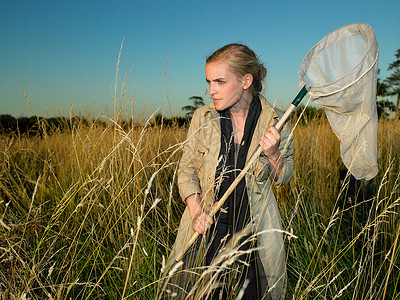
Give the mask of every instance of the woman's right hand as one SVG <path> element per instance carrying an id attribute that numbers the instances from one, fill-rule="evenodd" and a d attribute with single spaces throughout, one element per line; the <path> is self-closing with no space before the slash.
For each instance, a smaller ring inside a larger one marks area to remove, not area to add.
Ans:
<path id="1" fill-rule="evenodd" d="M 200 234 L 204 234 L 209 228 L 213 223 L 213 219 L 207 212 L 201 211 L 199 213 L 195 214 L 195 215 L 192 219 L 192 226 L 193 230 Z"/>
<path id="2" fill-rule="evenodd" d="M 188 206 L 190 215 L 192 219 L 192 226 L 193 230 L 200 234 L 201 234 L 205 233 L 208 228 L 213 224 L 213 219 L 209 214 L 208 212 L 204 211 L 200 200 L 200 195 L 198 194 L 192 194 L 186 198 L 186 202 Z"/>

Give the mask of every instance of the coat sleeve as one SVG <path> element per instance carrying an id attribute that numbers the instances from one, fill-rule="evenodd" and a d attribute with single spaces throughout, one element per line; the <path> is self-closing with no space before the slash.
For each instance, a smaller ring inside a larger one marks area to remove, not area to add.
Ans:
<path id="1" fill-rule="evenodd" d="M 281 154 L 284 163 L 283 168 L 279 177 L 275 184 L 278 187 L 287 183 L 293 175 L 294 171 L 294 165 L 293 156 L 294 152 L 293 145 L 293 140 L 292 136 L 289 122 L 286 122 L 285 126 L 281 132 L 281 139 L 279 147 Z"/>
<path id="2" fill-rule="evenodd" d="M 197 143 L 200 132 L 200 115 L 197 109 L 193 115 L 189 128 L 186 139 L 183 145 L 183 152 L 182 157 L 179 164 L 178 173 L 178 184 L 179 192 L 181 197 L 184 201 L 189 196 L 195 193 L 201 194 L 200 180 L 199 180 L 197 171 L 197 167 L 199 163 L 199 156 L 197 148 Z"/>

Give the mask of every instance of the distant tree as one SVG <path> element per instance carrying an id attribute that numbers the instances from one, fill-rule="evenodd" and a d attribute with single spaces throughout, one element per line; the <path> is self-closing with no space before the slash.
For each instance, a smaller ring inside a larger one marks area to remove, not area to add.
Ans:
<path id="1" fill-rule="evenodd" d="M 183 127 L 188 125 L 190 120 L 189 119 L 185 117 L 181 117 L 175 116 L 171 118 L 167 118 L 160 113 L 159 113 L 155 115 L 152 124 L 154 126 L 160 126 L 160 125 L 168 127 L 174 126 Z"/>
<path id="2" fill-rule="evenodd" d="M 388 100 L 379 100 L 381 101 L 377 101 L 377 108 L 378 118 L 384 118 L 388 117 L 388 111 L 395 111 L 396 108 L 393 102 Z"/>
<path id="3" fill-rule="evenodd" d="M 300 123 L 304 124 L 318 121 L 322 120 L 325 116 L 325 113 L 323 108 L 316 106 L 310 106 L 312 105 L 305 106 L 301 104 L 300 104 L 293 115 L 291 117 L 296 123 L 298 119 Z"/>
<path id="4" fill-rule="evenodd" d="M 11 132 L 16 130 L 17 126 L 17 120 L 12 116 L 8 114 L 2 114 L 4 115 L 0 115 L 0 132 Z"/>
<path id="5" fill-rule="evenodd" d="M 190 121 L 189 118 L 185 117 L 172 117 L 171 119 L 172 123 L 180 127 L 183 127 L 189 125 Z"/>
<path id="6" fill-rule="evenodd" d="M 165 126 L 166 118 L 162 115 L 164 114 L 159 113 L 155 115 L 153 121 L 153 125 L 162 125 L 164 124 Z"/>
<path id="7" fill-rule="evenodd" d="M 17 123 L 17 129 L 20 134 L 25 133 L 29 133 L 27 134 L 33 135 L 37 134 L 39 131 L 39 127 L 38 120 L 42 119 L 44 118 L 37 118 L 33 116 L 29 117 L 22 117 L 18 118 Z"/>
<path id="8" fill-rule="evenodd" d="M 70 118 L 62 117 L 54 117 L 46 118 L 33 116 L 29 117 L 23 117 L 15 118 L 8 114 L 2 114 L 0 117 L 0 134 L 3 133 L 28 134 L 26 135 L 33 136 L 39 134 L 41 135 L 45 133 L 50 134 L 56 132 L 73 129 L 76 126 L 89 126 L 89 121 L 83 117 L 78 117 L 78 116 Z M 102 126 L 106 126 L 106 122 L 96 120 L 92 123 Z"/>
<path id="9" fill-rule="evenodd" d="M 378 76 L 377 81 L 377 96 L 380 100 L 376 100 L 377 108 L 378 118 L 384 117 L 388 117 L 388 111 L 395 111 L 395 105 L 390 101 L 386 98 L 389 94 L 389 87 L 385 79 L 382 81 Z M 378 74 L 380 73 L 380 69 L 378 69 Z"/>
<path id="10" fill-rule="evenodd" d="M 396 111 L 395 116 L 396 119 L 399 118 L 399 114 L 400 92 L 400 49 L 397 49 L 396 54 L 395 53 L 396 60 L 389 65 L 388 70 L 393 70 L 393 73 L 387 78 L 386 79 L 386 83 L 388 86 L 388 95 L 397 95 Z"/>
<path id="11" fill-rule="evenodd" d="M 382 81 L 378 76 L 377 80 L 377 90 L 376 92 L 378 97 L 384 98 L 384 97 L 388 96 L 388 91 L 389 87 L 385 80 Z M 378 74 L 379 76 L 380 70 L 380 69 L 378 69 Z"/>
<path id="12" fill-rule="evenodd" d="M 193 103 L 193 105 L 189 105 L 182 107 L 183 112 L 184 111 L 187 111 L 186 116 L 187 118 L 191 118 L 192 117 L 195 110 L 200 107 L 205 105 L 204 100 L 202 97 L 197 96 L 193 96 L 189 98 Z"/>

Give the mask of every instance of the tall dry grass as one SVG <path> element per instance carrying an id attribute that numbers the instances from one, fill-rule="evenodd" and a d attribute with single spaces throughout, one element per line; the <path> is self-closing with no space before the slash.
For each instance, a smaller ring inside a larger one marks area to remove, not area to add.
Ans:
<path id="1" fill-rule="evenodd" d="M 339 154 L 339 144 L 327 122 L 324 118 L 312 124 L 297 127 L 295 131 L 295 174 L 287 189 L 289 202 L 281 201 L 281 210 L 285 212 L 284 221 L 287 230 L 297 234 L 298 239 L 291 239 L 288 243 L 288 261 L 289 295 L 294 299 L 397 299 L 399 295 L 399 248 L 398 244 L 399 232 L 399 211 L 400 198 L 399 179 L 400 133 L 398 129 L 399 122 L 392 120 L 380 120 L 378 130 L 378 158 L 380 171 L 377 177 L 370 181 L 358 181 L 349 175 L 341 162 Z"/>
<path id="2" fill-rule="evenodd" d="M 91 121 L 88 125 L 77 122 L 69 129 L 33 137 L 14 135 L 0 136 L 0 289 L 3 299 L 86 299 L 152 299 L 156 297 L 163 257 L 167 256 L 175 237 L 177 226 L 185 204 L 179 199 L 176 184 L 176 171 L 186 130 L 175 126 L 166 128 L 145 122 L 125 129 L 118 124 L 119 115 L 103 126 Z M 379 125 L 379 154 L 380 172 L 372 182 L 359 182 L 347 177 L 339 157 L 339 145 L 325 119 L 298 125 L 295 130 L 295 174 L 288 185 L 276 190 L 285 230 L 298 238 L 286 238 L 288 281 L 287 299 L 395 299 L 399 297 L 399 209 L 400 193 L 399 184 L 400 136 L 399 123 L 395 121 L 381 121 Z"/>

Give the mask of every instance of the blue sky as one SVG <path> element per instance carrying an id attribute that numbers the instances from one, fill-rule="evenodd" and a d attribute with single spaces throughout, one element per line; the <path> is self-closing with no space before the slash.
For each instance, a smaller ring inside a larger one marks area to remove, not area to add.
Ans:
<path id="1" fill-rule="evenodd" d="M 389 74 L 386 70 L 400 44 L 400 0 L 362 1 L 260 1 L 153 1 L 8 1 L 0 0 L 0 114 L 10 114 L 16 117 L 33 115 L 17 81 L 22 85 L 32 105 L 35 114 L 46 117 L 62 114 L 68 116 L 71 108 L 77 113 L 94 115 L 111 112 L 118 56 L 122 41 L 124 40 L 119 67 L 117 98 L 121 95 L 121 87 L 127 74 L 131 71 L 126 87 L 126 100 L 135 95 L 133 105 L 135 116 L 145 116 L 159 108 L 167 116 L 179 114 L 191 96 L 205 96 L 206 86 L 204 68 L 205 57 L 224 44 L 235 42 L 245 43 L 258 54 L 268 70 L 266 95 L 270 102 L 276 102 L 279 107 L 286 108 L 298 91 L 298 81 L 297 72 L 304 56 L 319 40 L 332 31 L 344 25 L 355 22 L 367 22 L 375 31 L 380 48 L 380 59 L 381 79 Z"/>

